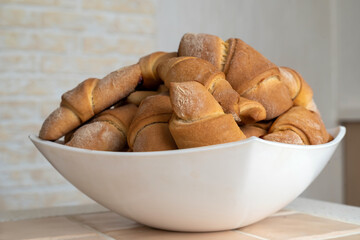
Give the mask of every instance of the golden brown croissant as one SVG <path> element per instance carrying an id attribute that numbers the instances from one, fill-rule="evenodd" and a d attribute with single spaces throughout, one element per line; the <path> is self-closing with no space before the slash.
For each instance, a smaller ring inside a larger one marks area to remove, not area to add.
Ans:
<path id="1" fill-rule="evenodd" d="M 235 120 L 238 122 L 246 123 L 259 121 L 265 119 L 266 115 L 265 109 L 260 103 L 240 97 L 239 95 L 226 80 L 223 72 L 219 71 L 209 62 L 200 58 L 190 57 L 180 57 L 176 58 L 172 58 L 162 62 L 158 67 L 157 71 L 160 77 L 168 88 L 171 82 L 179 82 L 196 81 L 202 84 L 214 97 L 222 107 L 225 113 L 232 114 Z"/>
<path id="2" fill-rule="evenodd" d="M 163 61 L 164 61 L 170 58 L 178 56 L 176 52 L 166 53 L 168 52 L 155 52 L 153 53 L 145 56 L 141 58 L 140 57 L 139 64 L 141 69 L 143 81 L 142 86 L 146 88 L 147 89 L 156 89 L 162 82 L 159 77 L 156 70 L 158 65 Z"/>
<path id="3" fill-rule="evenodd" d="M 146 97 L 158 94 L 158 92 L 154 91 L 136 91 L 132 93 L 127 97 L 126 102 L 134 104 L 138 106 L 140 105 L 141 101 L 145 99 Z"/>
<path id="4" fill-rule="evenodd" d="M 127 97 L 126 101 L 127 103 L 131 103 L 136 105 L 139 106 L 142 100 L 144 100 L 146 97 L 159 94 L 164 94 L 168 92 L 168 88 L 163 84 L 162 84 L 158 87 L 157 91 L 136 91 L 132 93 Z"/>
<path id="5" fill-rule="evenodd" d="M 267 121 L 263 122 L 258 122 L 250 124 L 247 124 L 239 127 L 246 136 L 248 138 L 252 136 L 259 137 L 261 137 L 267 134 L 270 127 L 272 123 L 272 121 Z"/>
<path id="6" fill-rule="evenodd" d="M 174 138 L 176 143 L 179 148 L 190 148 L 237 141 L 246 138 L 230 114 L 225 114 L 219 104 L 215 99 L 203 85 L 194 81 L 190 81 L 188 82 L 174 82 L 170 83 L 170 97 L 174 112 L 174 114 L 170 121 L 169 127 L 171 133 Z"/>
<path id="7" fill-rule="evenodd" d="M 179 56 L 192 56 L 202 58 L 210 62 L 226 75 L 226 78 L 234 89 L 243 97 L 260 102 L 266 110 L 266 120 L 273 119 L 290 108 L 293 104 L 289 91 L 285 85 L 279 80 L 280 76 L 279 68 L 250 46 L 240 39 L 230 38 L 226 42 L 215 36 L 207 34 L 193 34 L 189 33 L 184 35 L 180 43 L 178 52 Z"/>
<path id="8" fill-rule="evenodd" d="M 119 151 L 124 149 L 127 144 L 126 140 L 127 138 L 127 133 L 131 122 L 137 110 L 136 105 L 132 104 L 128 104 L 123 106 L 118 107 L 104 111 L 98 115 L 89 123 L 82 126 L 75 131 L 66 145 L 81 148 L 93 150 L 110 151 Z"/>
<path id="9" fill-rule="evenodd" d="M 280 67 L 280 78 L 283 83 L 287 86 L 289 90 L 295 106 L 301 106 L 306 107 L 309 105 L 313 98 L 313 92 L 311 88 L 298 72 L 288 67 Z"/>
<path id="10" fill-rule="evenodd" d="M 170 133 L 168 123 L 173 111 L 170 102 L 169 96 L 163 95 L 154 95 L 146 98 L 142 101 L 134 118 L 129 128 L 127 141 L 131 150 L 135 152 L 168 150 L 177 149 L 177 147 Z"/>
<path id="11" fill-rule="evenodd" d="M 60 107 L 50 114 L 43 124 L 39 134 L 39 138 L 47 140 L 56 140 L 77 127 L 105 109 L 109 107 L 128 95 L 136 88 L 141 78 L 141 73 L 139 65 L 135 64 L 127 67 L 124 67 L 111 73 L 102 79 L 92 78 L 85 80 L 73 89 L 63 94 Z"/>
<path id="12" fill-rule="evenodd" d="M 266 140 L 289 143 L 294 144 L 298 144 L 313 145 L 326 143 L 332 139 L 331 135 L 327 131 L 319 115 L 301 106 L 295 106 L 277 118 L 270 128 L 269 134 L 262 137 Z"/>
<path id="13" fill-rule="evenodd" d="M 122 68 L 109 74 L 102 79 L 90 78 L 82 82 L 78 86 L 62 95 L 62 100 L 59 108 L 58 108 L 50 114 L 43 124 L 39 134 L 40 138 L 46 140 L 56 140 L 74 129 L 91 118 L 95 115 L 108 108 L 128 95 L 135 90 L 139 83 L 145 88 L 153 88 L 158 86 L 161 82 L 157 75 L 156 70 L 157 65 L 162 61 L 177 55 L 176 53 L 156 52 L 141 58 L 137 64 Z"/>

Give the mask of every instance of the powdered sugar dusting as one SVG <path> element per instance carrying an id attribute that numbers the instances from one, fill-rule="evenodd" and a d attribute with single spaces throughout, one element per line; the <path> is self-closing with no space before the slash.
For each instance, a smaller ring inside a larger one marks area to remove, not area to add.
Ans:
<path id="1" fill-rule="evenodd" d="M 223 58 L 223 54 L 225 46 L 220 38 L 216 36 L 207 34 L 198 34 L 188 33 L 183 36 L 179 48 L 179 56 L 189 56 L 198 57 L 206 60 L 210 62 L 220 70 L 221 70 L 222 66 Z"/>
<path id="2" fill-rule="evenodd" d="M 117 128 L 106 122 L 102 121 L 93 122 L 85 125 L 79 128 L 74 134 L 72 138 L 66 145 L 82 148 L 96 150 L 110 150 L 112 151 L 121 150 L 125 145 L 126 138 L 121 132 L 117 130 Z"/>
<path id="3" fill-rule="evenodd" d="M 170 95 L 174 111 L 176 115 L 180 118 L 184 120 L 191 121 L 200 119 L 208 117 L 214 115 L 223 114 L 223 110 L 219 104 L 214 98 L 206 89 L 203 85 L 197 82 L 193 81 L 185 82 L 171 83 L 170 88 Z"/>

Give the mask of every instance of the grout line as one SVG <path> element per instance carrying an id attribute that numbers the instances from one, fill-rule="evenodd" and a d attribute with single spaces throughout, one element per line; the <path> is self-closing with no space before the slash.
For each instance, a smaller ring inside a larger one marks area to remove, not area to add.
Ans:
<path id="1" fill-rule="evenodd" d="M 82 1 L 78 1 L 76 5 L 70 7 L 58 5 L 40 5 L 42 4 L 37 5 L 20 3 L 0 3 L 0 7 L 6 10 L 25 10 L 29 12 L 40 13 L 45 13 L 51 11 L 59 13 L 65 12 L 74 13 L 83 13 L 87 15 L 91 16 L 95 14 L 100 15 L 110 15 L 114 16 L 121 15 L 132 17 L 130 16 L 143 17 L 143 16 L 150 17 L 155 17 L 155 12 L 151 13 L 145 12 L 137 12 L 119 11 L 115 11 L 104 9 L 100 9 L 82 8 Z"/>
<path id="2" fill-rule="evenodd" d="M 340 237 L 344 237 L 353 236 L 360 234 L 360 232 L 355 232 L 357 233 L 352 233 L 340 235 L 335 237 L 326 238 L 322 238 L 322 240 L 326 240 L 337 239 Z M 360 239 L 360 236 L 359 237 Z"/>
<path id="3" fill-rule="evenodd" d="M 65 218 L 74 223 L 76 223 L 84 227 L 93 231 L 97 234 L 101 236 L 105 237 L 106 240 L 117 240 L 109 236 L 104 233 L 103 233 L 92 227 L 80 221 L 78 221 L 70 216 L 65 216 Z"/>
<path id="4" fill-rule="evenodd" d="M 26 186 L 14 188 L 12 187 L 9 189 L 0 189 L 0 196 L 5 195 L 5 196 L 15 194 L 22 194 L 33 193 L 37 192 L 41 194 L 50 194 L 58 192 L 62 192 L 73 193 L 80 191 L 77 189 L 72 185 L 66 181 L 65 183 L 57 185 L 50 185 L 30 186 Z"/>
<path id="5" fill-rule="evenodd" d="M 301 212 L 290 210 L 285 210 L 287 211 L 279 212 L 275 213 L 267 217 L 273 217 L 284 216 L 289 215 L 298 214 Z"/>
<path id="6" fill-rule="evenodd" d="M 289 239 L 290 240 L 311 240 L 318 239 L 325 240 L 336 239 L 342 237 L 352 236 L 353 235 L 360 234 L 360 228 L 355 229 L 347 230 L 331 232 L 322 234 L 306 236 L 301 237 L 297 237 Z"/>
<path id="7" fill-rule="evenodd" d="M 266 238 L 265 238 L 255 235 L 249 233 L 243 232 L 239 230 L 231 230 L 237 233 L 241 233 L 241 234 L 249 236 L 260 240 L 270 240 Z"/>
<path id="8" fill-rule="evenodd" d="M 79 33 L 79 30 L 70 29 L 66 28 L 56 29 L 53 27 L 32 27 L 32 28 L 24 26 L 1 26 L 1 31 L 8 31 L 16 33 L 27 34 L 51 34 L 65 36 L 74 34 L 74 32 Z M 111 35 L 117 37 L 136 38 L 141 37 L 145 37 L 149 38 L 154 37 L 155 33 L 155 31 L 151 32 L 141 32 L 125 31 L 123 32 L 119 32 L 117 33 L 111 32 Z M 95 33 L 92 29 L 85 29 L 80 31 L 81 34 L 85 34 L 85 36 L 93 36 L 91 37 L 99 36 L 99 33 L 110 34 L 108 30 L 104 29 L 99 31 Z"/>

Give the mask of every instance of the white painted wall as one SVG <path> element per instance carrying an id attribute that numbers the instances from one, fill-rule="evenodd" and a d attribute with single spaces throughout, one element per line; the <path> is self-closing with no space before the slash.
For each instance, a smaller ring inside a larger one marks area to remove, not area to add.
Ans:
<path id="1" fill-rule="evenodd" d="M 337 126 L 338 119 L 338 95 L 342 96 L 350 87 L 352 94 L 346 97 L 346 101 L 339 102 L 342 107 L 353 101 L 356 91 L 352 86 L 360 86 L 360 81 L 353 75 L 360 72 L 360 67 L 354 73 L 347 62 L 348 52 L 338 53 L 339 45 L 351 39 L 344 51 L 350 51 L 359 44 L 360 33 L 358 24 L 354 25 L 353 20 L 348 14 L 358 19 L 359 1 L 334 1 L 320 1 L 300 0 L 286 1 L 282 0 L 272 1 L 259 0 L 253 1 L 246 1 L 228 0 L 224 1 L 210 0 L 181 0 L 173 1 L 159 0 L 156 17 L 157 25 L 156 46 L 157 50 L 170 51 L 177 50 L 178 44 L 181 37 L 185 32 L 208 33 L 217 35 L 225 39 L 232 37 L 238 37 L 251 45 L 276 64 L 292 67 L 301 73 L 314 90 L 315 100 L 322 114 L 325 124 L 329 127 Z M 341 148 L 335 155 L 326 168 L 311 186 L 304 192 L 303 196 L 337 202 L 343 202 L 343 171 L 341 153 Z M 344 73 L 352 80 L 345 83 L 340 93 L 337 87 L 337 76 Z M 352 40 L 353 36 L 350 30 L 356 31 L 356 38 Z M 356 53 L 350 56 L 357 59 L 360 54 Z M 344 33 L 344 38 L 339 39 L 338 33 Z M 338 75 L 338 65 L 341 61 L 340 69 Z M 337 28 L 344 26 L 345 30 Z M 358 105 L 360 108 L 360 101 L 356 101 Z"/>
<path id="2" fill-rule="evenodd" d="M 360 44 L 360 17 L 359 13 L 360 7 L 360 1 L 356 0 L 347 0 L 343 1 L 337 1 L 336 9 L 338 9 L 338 23 L 337 27 L 338 39 L 338 76 L 339 98 L 339 116 L 341 120 L 360 120 Z"/>

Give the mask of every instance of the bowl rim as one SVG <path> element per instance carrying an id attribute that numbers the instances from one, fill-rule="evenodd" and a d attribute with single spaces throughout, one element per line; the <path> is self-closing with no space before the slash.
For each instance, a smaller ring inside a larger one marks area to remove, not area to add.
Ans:
<path id="1" fill-rule="evenodd" d="M 251 142 L 259 142 L 263 144 L 271 145 L 284 148 L 293 149 L 305 150 L 327 148 L 338 144 L 342 139 L 345 135 L 347 129 L 343 126 L 339 126 L 327 130 L 336 136 L 333 140 L 329 142 L 324 144 L 314 145 L 299 145 L 276 142 L 265 140 L 254 136 L 246 139 L 233 142 L 213 145 L 207 146 L 184 149 L 179 149 L 162 151 L 144 152 L 125 152 L 105 151 L 91 150 L 73 147 L 64 145 L 57 142 L 46 140 L 41 140 L 38 136 L 34 134 L 30 134 L 28 137 L 34 144 L 37 143 L 51 147 L 59 148 L 68 151 L 83 153 L 97 154 L 101 154 L 113 156 L 135 156 L 139 157 L 144 156 L 176 155 L 184 153 L 205 152 L 203 151 L 223 149 L 234 147 L 241 145 L 247 144 Z"/>

